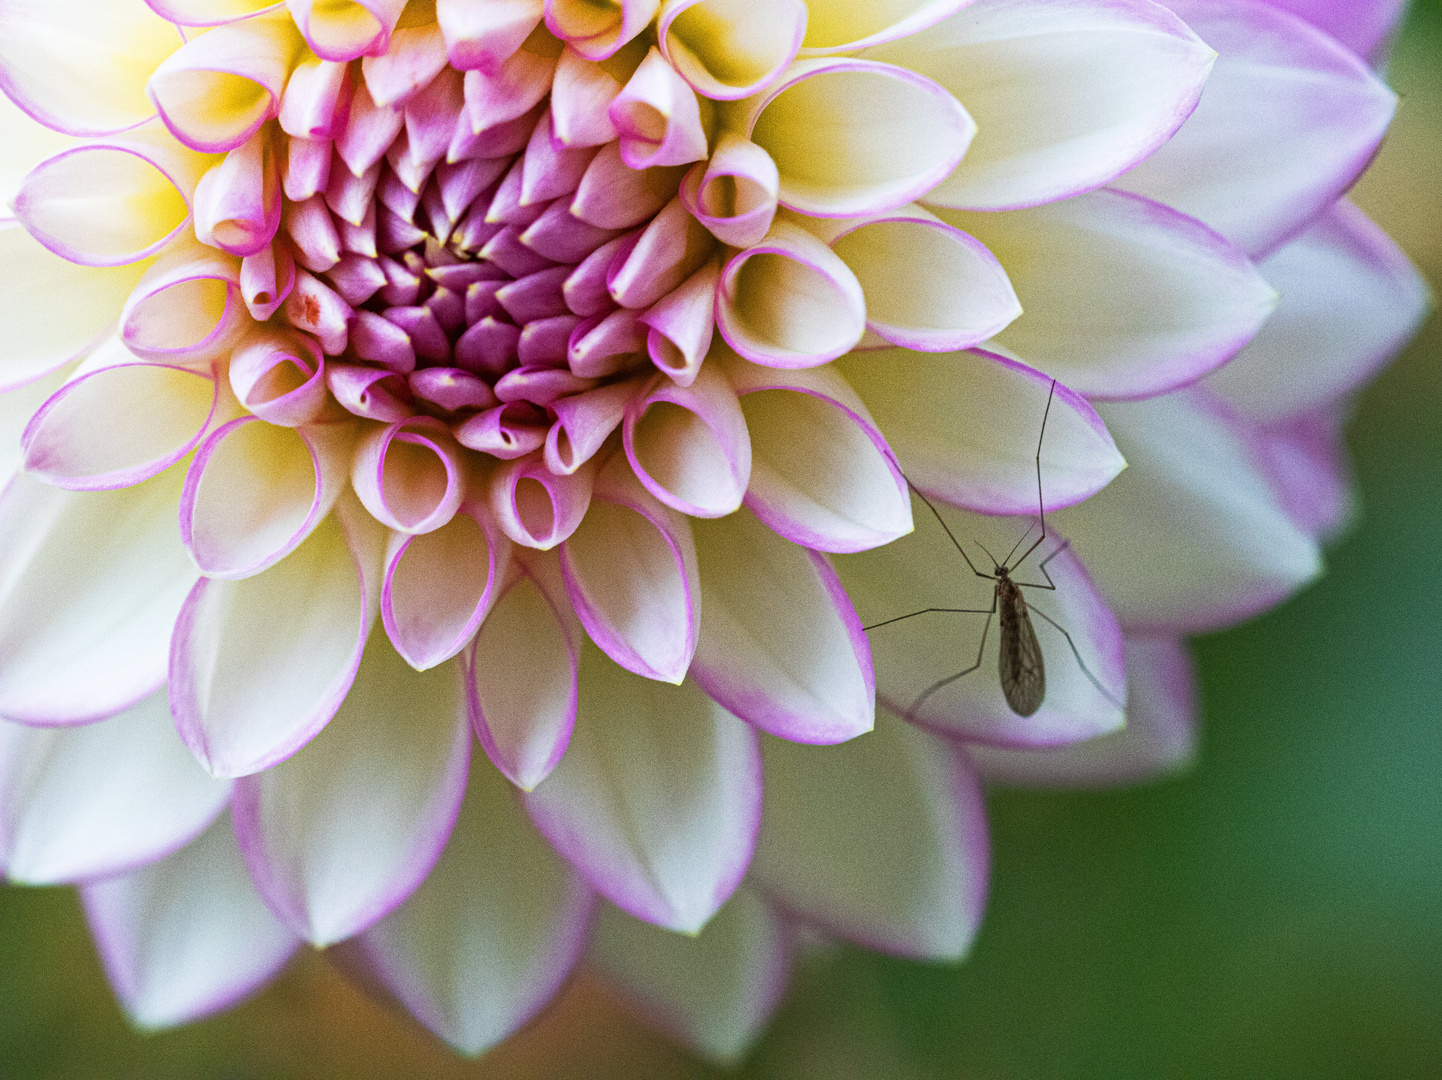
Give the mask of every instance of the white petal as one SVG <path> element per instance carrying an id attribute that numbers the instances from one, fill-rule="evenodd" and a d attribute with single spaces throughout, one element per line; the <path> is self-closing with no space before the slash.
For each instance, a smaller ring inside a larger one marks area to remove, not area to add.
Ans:
<path id="1" fill-rule="evenodd" d="M 937 81 L 964 103 L 979 127 L 976 139 L 959 167 L 924 198 L 939 205 L 996 210 L 1036 205 L 1090 190 L 1111 180 L 1164 143 L 1192 111 L 1215 56 L 1180 20 L 1149 0 L 979 0 L 929 30 L 868 50 L 865 57 L 903 65 Z"/>
<path id="2" fill-rule="evenodd" d="M 1058 748 L 1017 750 L 974 744 L 968 748 L 981 776 L 989 782 L 1029 787 L 1106 787 L 1150 781 L 1189 765 L 1195 752 L 1197 701 L 1190 660 L 1185 642 L 1175 638 L 1128 636 L 1126 643 L 1127 657 L 1128 701 L 1126 726 L 1119 731 Z"/>
<path id="3" fill-rule="evenodd" d="M 1131 467 L 1092 501 L 1058 513 L 1057 526 L 1071 537 L 1111 607 L 1127 628 L 1201 631 L 1228 625 L 1274 605 L 1321 571 L 1319 547 L 1283 509 L 1248 426 L 1207 392 L 1195 388 L 1143 402 L 1108 404 L 1101 411 Z"/>
<path id="4" fill-rule="evenodd" d="M 711 697 L 749 722 L 778 736 L 808 743 L 835 743 L 869 731 L 874 717 L 875 693 L 870 651 L 859 620 L 825 556 L 784 540 L 745 510 L 719 521 L 694 523 L 704 599 L 701 634 L 692 669 L 695 678 Z"/>
<path id="5" fill-rule="evenodd" d="M 257 772 L 286 759 L 315 736 L 334 715 L 353 682 L 375 614 L 384 541 L 379 528 L 362 510 L 343 500 L 299 547 L 264 573 L 241 581 L 202 579 L 192 591 L 176 624 L 170 672 L 172 706 L 183 739 L 213 776 L 239 776 Z"/>
<path id="6" fill-rule="evenodd" d="M 11 880 L 35 884 L 70 882 L 112 874 L 160 859 L 194 839 L 221 811 L 230 797 L 230 783 L 211 779 L 196 763 L 177 736 L 163 689 L 111 720 L 69 729 L 40 729 L 0 722 L 0 863 Z"/>
<path id="7" fill-rule="evenodd" d="M 697 92 L 716 100 L 732 100 L 744 97 L 768 84 L 796 54 L 807 28 L 808 6 L 796 0 L 669 0 L 663 4 L 657 27 L 658 43 L 667 60 Z"/>
<path id="8" fill-rule="evenodd" d="M 968 4 L 972 0 L 888 0 L 859 4 L 851 0 L 808 0 L 808 20 L 803 53 L 807 55 L 847 51 L 911 35 L 942 20 Z"/>
<path id="9" fill-rule="evenodd" d="M 1273 421 L 1329 406 L 1367 382 L 1415 333 L 1431 304 L 1427 284 L 1393 240 L 1350 203 L 1342 199 L 1324 214 L 1310 229 L 1260 264 L 1262 273 L 1281 294 L 1280 307 L 1249 346 L 1230 363 L 1210 375 L 1206 384 L 1248 415 L 1264 421 Z"/>
<path id="10" fill-rule="evenodd" d="M 475 1055 L 498 1043 L 536 1014 L 557 992 L 583 949 L 594 905 L 588 888 L 554 853 L 526 819 L 505 780 L 483 763 L 476 766 L 450 842 L 430 876 L 398 910 L 347 945 L 370 973 L 434 1033 L 464 1054 Z"/>
<path id="11" fill-rule="evenodd" d="M 294 952 L 298 941 L 277 921 L 253 889 L 244 867 L 227 816 L 218 820 L 198 840 L 168 858 L 135 871 L 84 886 L 80 895 L 108 977 L 129 1016 L 140 1028 L 152 1030 L 181 1024 L 232 1007 L 273 977 Z"/>
<path id="12" fill-rule="evenodd" d="M 1396 108 L 1396 97 L 1361 60 L 1331 38 L 1292 15 L 1260 3 L 1237 4 L 1220 0 L 1172 0 L 1171 6 L 1221 55 L 1195 113 L 1172 141 L 1117 184 L 1154 198 L 1203 221 L 1253 256 L 1265 254 L 1296 233 L 1347 190 L 1371 160 Z"/>
<path id="13" fill-rule="evenodd" d="M 700 930 L 737 887 L 749 864 L 760 814 L 760 763 L 754 731 L 710 700 L 692 682 L 676 687 L 634 676 L 589 646 L 582 653 L 579 714 L 568 751 L 553 773 L 525 798 L 527 807 L 543 834 L 603 895 L 631 914 L 664 927 L 690 933 Z"/>
<path id="14" fill-rule="evenodd" d="M 332 722 L 309 744 L 285 762 L 238 782 L 234 813 L 237 837 L 254 881 L 276 915 L 299 936 L 320 947 L 360 932 L 400 904 L 419 885 L 440 855 L 459 809 L 469 765 L 470 735 L 459 668 L 453 664 L 422 674 L 411 669 L 381 634 L 373 634 L 354 684 Z"/>
<path id="15" fill-rule="evenodd" d="M 949 502 L 989 514 L 1022 514 L 1036 511 L 1038 499 L 1037 453 L 1040 442 L 1042 491 L 1047 509 L 1075 504 L 1099 491 L 1126 466 L 1102 420 L 1083 397 L 1059 383 L 1048 409 L 1051 380 L 1022 364 L 983 350 L 941 354 L 889 350 L 854 353 L 836 364 L 870 410 L 913 484 Z"/>
<path id="16" fill-rule="evenodd" d="M 986 896 L 989 852 L 983 804 L 971 764 L 962 751 L 886 715 L 873 732 L 840 746 L 815 748 L 767 738 L 763 745 L 767 801 L 753 871 L 754 881 L 784 907 L 866 947 L 913 957 L 956 959 L 967 952 L 979 922 Z"/>
<path id="17" fill-rule="evenodd" d="M 1191 383 L 1231 358 L 1256 334 L 1276 305 L 1276 294 L 1242 252 L 1198 222 L 1157 203 L 1119 192 L 1099 191 L 1042 207 L 1002 214 L 942 213 L 945 218 L 975 233 L 1001 260 L 1017 289 L 1026 313 L 1002 331 L 996 340 L 1029 363 L 1092 398 L 1144 398 Z"/>
<path id="18" fill-rule="evenodd" d="M 780 917 L 753 889 L 742 886 L 699 934 L 693 937 L 658 928 L 631 917 L 609 905 L 602 905 L 587 957 L 655 1025 L 696 1052 L 722 1064 L 738 1064 L 779 1003 L 790 974 L 793 947 L 792 934 Z"/>
<path id="19" fill-rule="evenodd" d="M 0 715 L 30 723 L 65 724 L 97 719 L 121 711 L 153 692 L 164 681 L 172 626 L 198 574 L 179 540 L 174 522 L 184 470 L 179 465 L 135 487 L 105 492 L 67 492 L 18 475 L 0 497 L 0 671 Z"/>

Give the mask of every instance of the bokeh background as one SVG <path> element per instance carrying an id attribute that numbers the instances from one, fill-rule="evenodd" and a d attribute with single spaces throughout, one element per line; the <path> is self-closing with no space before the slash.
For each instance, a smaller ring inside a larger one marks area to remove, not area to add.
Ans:
<path id="1" fill-rule="evenodd" d="M 1199 761 L 1187 775 L 1142 789 L 1100 794 L 998 792 L 989 800 L 996 859 L 991 904 L 972 958 L 962 965 L 922 965 L 841 949 L 807 960 L 786 1005 L 740 1075 L 780 1080 L 1140 1078 L 1442 1078 L 1442 319 L 1434 319 L 1406 354 L 1362 396 L 1350 434 L 1362 499 L 1359 525 L 1332 549 L 1328 576 L 1268 617 L 1195 643 L 1206 718 Z M 302 955 L 273 987 L 232 1013 L 176 1032 L 147 1036 L 132 1032 L 109 995 L 72 890 L 0 888 L 0 1078 L 432 1078 L 721 1077 L 640 1026 L 584 975 L 543 1018 L 479 1063 L 456 1059 L 408 1020 L 367 1001 L 315 955 Z M 1416 3 L 1389 72 L 1403 100 L 1391 137 L 1355 196 L 1436 283 L 1442 283 L 1442 0 Z"/>

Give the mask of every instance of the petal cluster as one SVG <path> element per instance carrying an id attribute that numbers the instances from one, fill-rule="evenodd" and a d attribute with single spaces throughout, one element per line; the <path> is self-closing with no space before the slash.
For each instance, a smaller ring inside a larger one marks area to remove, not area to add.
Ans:
<path id="1" fill-rule="evenodd" d="M 9 480 L 0 501 L 0 867 L 15 882 L 78 882 L 110 979 L 137 1024 L 165 1027 L 224 1007 L 268 980 L 302 941 L 327 947 L 464 1053 L 492 1047 L 542 1007 L 583 957 L 676 1036 L 717 1059 L 741 1054 L 780 998 L 801 926 L 918 958 L 963 956 L 984 908 L 988 855 L 981 783 L 1117 783 L 1171 769 L 1190 753 L 1194 705 L 1183 635 L 1248 617 L 1310 580 L 1348 505 L 1337 434 L 1348 396 L 1405 342 L 1427 302 L 1420 280 L 1389 240 L 1341 197 L 1376 150 L 1395 100 L 1371 69 L 1396 8 L 1227 0 L 808 0 L 124 0 L 1 0 L 0 414 Z M 1048 662 L 1045 704 L 1021 718 L 1001 694 L 989 593 L 956 550 L 1021 551 L 1043 512 L 1048 589 L 1027 593 Z"/>

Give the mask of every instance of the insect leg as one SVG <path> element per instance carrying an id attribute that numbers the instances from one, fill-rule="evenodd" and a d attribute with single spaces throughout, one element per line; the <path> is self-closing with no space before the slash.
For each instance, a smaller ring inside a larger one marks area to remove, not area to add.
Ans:
<path id="1" fill-rule="evenodd" d="M 931 608 L 924 609 L 863 627 L 863 631 L 867 632 L 921 615 L 932 613 L 977 613 L 990 614 L 995 612 L 995 605 L 990 609 L 965 609 Z"/>
<path id="2" fill-rule="evenodd" d="M 1055 392 L 1056 380 L 1052 379 L 1051 385 L 1039 437 L 1035 460 L 1038 494 L 1039 517 L 1041 529 L 1041 534 L 1011 569 L 1018 567 L 1046 540 L 1047 534 L 1046 529 L 1040 463 L 1040 458 L 1047 420 Z"/>
<path id="3" fill-rule="evenodd" d="M 992 611 L 987 612 L 988 617 L 985 623 L 976 661 L 973 665 L 962 671 L 941 680 L 933 684 L 914 700 L 907 713 L 907 719 L 914 719 L 915 713 L 928 698 L 941 689 L 978 669 L 981 665 L 990 624 L 995 610 L 995 602 Z"/>
<path id="4" fill-rule="evenodd" d="M 1057 587 L 1047 571 L 1047 564 L 1063 551 L 1070 547 L 1070 540 L 1063 543 L 1039 564 L 1039 568 L 1046 579 L 1046 584 L 1036 583 L 1016 582 L 1017 586 L 1044 589 L 1050 591 L 1055 591 Z"/>
<path id="5" fill-rule="evenodd" d="M 1082 672 L 1099 692 L 1111 703 L 1120 709 L 1125 709 L 1125 704 L 1112 695 L 1099 681 L 1090 670 L 1081 656 L 1070 634 L 1054 620 L 1033 606 L 1029 611 L 1044 620 L 1064 636 Z"/>

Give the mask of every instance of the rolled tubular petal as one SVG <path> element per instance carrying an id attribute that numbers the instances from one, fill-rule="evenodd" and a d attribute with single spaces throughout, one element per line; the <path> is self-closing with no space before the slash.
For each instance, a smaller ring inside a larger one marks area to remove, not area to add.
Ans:
<path id="1" fill-rule="evenodd" d="M 723 270 L 716 296 L 716 323 L 727 343 L 741 356 L 756 363 L 785 368 L 813 367 L 844 355 L 860 342 L 866 326 L 866 302 L 861 283 L 840 256 L 809 232 L 787 219 L 776 220 L 764 240 L 732 257 Z"/>
<path id="2" fill-rule="evenodd" d="M 614 664 L 593 647 L 582 653 L 581 696 L 575 731 L 565 757 L 547 779 L 525 797 L 525 805 L 544 836 L 600 893 L 631 914 L 665 928 L 695 934 L 735 891 L 750 861 L 761 811 L 761 768 L 756 733 L 689 683 L 677 687 L 636 676 Z"/>
<path id="3" fill-rule="evenodd" d="M 140 279 L 144 265 L 113 268 L 93 268 L 76 265 L 50 252 L 17 224 L 0 225 L 0 264 L 7 268 L 7 285 L 0 297 L 0 324 L 7 328 L 0 340 L 0 389 L 11 390 L 55 370 L 80 357 L 112 329 L 126 298 Z M 45 318 L 42 313 L 54 313 L 59 298 L 63 298 L 63 317 Z"/>
<path id="4" fill-rule="evenodd" d="M 660 50 L 668 62 L 698 93 L 715 100 L 736 100 L 761 90 L 795 57 L 807 28 L 807 5 L 799 0 L 666 0 L 660 13 L 657 31 Z"/>
<path id="5" fill-rule="evenodd" d="M 973 0 L 886 0 L 880 3 L 857 4 L 848 0 L 807 0 L 809 17 L 806 27 L 803 56 L 852 51 L 896 38 L 909 36 L 947 18 Z"/>
<path id="6" fill-rule="evenodd" d="M 444 527 L 422 535 L 393 533 L 389 546 L 381 609 L 386 631 L 397 651 L 417 670 L 426 670 L 459 653 L 471 640 L 499 594 L 509 568 L 511 545 L 489 518 L 477 506 L 464 506 Z"/>
<path id="7" fill-rule="evenodd" d="M 1062 746 L 1121 728 L 1126 697 L 1123 641 L 1117 622 L 1077 557 L 1049 525 L 1048 537 L 1014 573 L 1015 582 L 1042 585 L 1022 591 L 1044 659 L 1044 701 L 1031 717 L 1017 716 L 1004 697 L 999 671 L 1000 629 L 997 616 L 987 617 L 993 598 L 993 584 L 976 576 L 933 517 L 909 537 L 889 547 L 837 561 L 837 572 L 867 625 L 877 674 L 877 696 L 890 711 L 938 732 L 998 746 Z M 1035 518 L 994 518 L 959 512 L 945 512 L 951 532 L 979 568 L 992 569 L 984 552 L 1025 551 L 1039 536 Z M 964 677 L 940 686 L 936 684 L 979 663 Z M 1042 560 L 1050 558 L 1045 574 L 1038 568 Z M 904 618 L 927 609 L 945 609 Z M 931 515 L 918 501 L 917 511 Z"/>
<path id="8" fill-rule="evenodd" d="M 917 958 L 956 959 L 967 953 L 980 920 L 987 892 L 989 846 L 981 795 L 972 766 L 962 750 L 885 715 L 872 734 L 824 751 L 767 738 L 763 744 L 767 802 L 752 873 L 757 887 L 784 907 L 849 940 L 874 949 Z"/>
<path id="9" fill-rule="evenodd" d="M 112 337 L 85 366 L 34 414 L 22 437 L 25 470 L 46 482 L 73 490 L 124 488 L 159 474 L 189 453 L 228 410 L 216 372 L 140 362 Z"/>
<path id="10" fill-rule="evenodd" d="M 288 246 L 283 243 L 266 246 L 254 255 L 242 260 L 240 279 L 241 295 L 252 318 L 258 322 L 268 321 L 287 299 L 295 284 L 295 259 Z"/>
<path id="11" fill-rule="evenodd" d="M 10 0 L 0 8 L 0 90 L 40 123 L 79 137 L 112 134 L 137 126 L 156 114 L 145 93 L 145 82 L 152 71 L 184 42 L 174 27 L 139 3 L 116 4 L 108 0 Z"/>
<path id="12" fill-rule="evenodd" d="M 698 522 L 695 529 L 704 604 L 698 646 L 692 665 L 693 678 L 714 700 L 764 731 L 798 742 L 824 744 L 839 742 L 870 731 L 874 720 L 875 692 L 870 650 L 860 622 L 826 557 L 780 539 L 747 511 L 718 522 Z"/>
<path id="13" fill-rule="evenodd" d="M 321 417 L 327 401 L 324 357 L 314 340 L 306 335 L 263 328 L 252 331 L 231 356 L 230 385 L 240 402 L 253 414 L 271 424 L 292 427 L 311 422 Z"/>
<path id="14" fill-rule="evenodd" d="M 333 61 L 348 61 L 363 56 L 380 56 L 385 54 L 390 44 L 391 35 L 400 19 L 407 0 L 286 0 L 286 5 L 306 42 L 319 57 Z"/>
<path id="15" fill-rule="evenodd" d="M 1262 445 L 1247 423 L 1207 392 L 1195 388 L 1144 402 L 1107 404 L 1100 410 L 1131 467 L 1106 490 L 1082 506 L 1059 512 L 1057 524 L 1074 542 L 1111 607 L 1128 629 L 1197 632 L 1229 625 L 1272 606 L 1321 572 L 1318 543 L 1284 510 L 1267 469 Z"/>
<path id="16" fill-rule="evenodd" d="M 506 1038 L 541 1010 L 562 985 L 585 947 L 595 905 L 588 887 L 546 844 L 525 816 L 505 781 L 483 763 L 476 763 L 451 839 L 436 866 L 416 892 L 397 910 L 341 949 L 347 960 L 355 960 L 371 981 L 380 983 L 433 1033 L 464 1054 L 477 1055 Z"/>
<path id="17" fill-rule="evenodd" d="M 714 239 L 684 208 L 679 198 L 673 200 L 634 238 L 618 238 L 618 247 L 605 273 L 606 288 L 614 302 L 629 308 L 647 308 L 670 292 L 706 263 L 714 248 Z M 588 266 L 583 262 L 567 284 L 576 280 Z M 602 246 L 595 255 L 608 250 Z"/>
<path id="18" fill-rule="evenodd" d="M 353 434 L 347 425 L 318 425 L 293 429 L 262 422 L 253 417 L 241 417 L 216 430 L 202 445 L 188 471 L 180 505 L 180 535 L 202 572 L 210 578 L 243 579 L 264 571 L 300 545 L 330 512 L 349 477 Z"/>
<path id="19" fill-rule="evenodd" d="M 1344 200 L 1334 205 L 1304 233 L 1261 264 L 1261 273 L 1282 295 L 1277 311 L 1248 346 L 1230 363 L 1209 375 L 1207 385 L 1250 416 L 1269 422 L 1330 405 L 1366 383 L 1416 332 L 1430 305 L 1427 283 L 1394 242 L 1353 205 Z"/>
<path id="20" fill-rule="evenodd" d="M 702 112 L 701 100 L 656 48 L 652 47 L 648 55 L 608 108 L 609 118 L 619 134 L 621 158 L 632 169 L 686 164 L 706 158 L 708 145 L 706 126 L 709 112 Z"/>
<path id="21" fill-rule="evenodd" d="M 121 342 L 136 356 L 159 363 L 207 364 L 228 354 L 249 325 L 240 287 L 240 260 L 187 240 L 175 243 L 145 273 L 119 313 Z"/>
<path id="22" fill-rule="evenodd" d="M 443 526 L 454 517 L 465 495 L 465 473 L 460 451 L 445 424 L 435 418 L 417 416 L 363 434 L 358 444 L 352 471 L 352 482 L 358 497 L 376 520 L 397 531 L 413 534 L 427 533 Z"/>
<path id="23" fill-rule="evenodd" d="M 558 566 L 550 560 L 531 557 L 500 596 L 477 633 L 472 650 L 467 656 L 471 718 L 479 739 L 497 768 L 519 788 L 529 791 L 546 778 L 562 758 L 570 739 L 577 709 L 577 668 L 582 632 L 571 613 Z"/>
<path id="24" fill-rule="evenodd" d="M 0 716 L 40 726 L 89 722 L 118 713 L 154 692 L 164 682 L 170 633 L 186 596 L 199 575 L 174 530 L 183 471 L 177 466 L 146 482 L 116 491 L 68 492 L 19 474 L 0 496 L 0 657 Z"/>
<path id="25" fill-rule="evenodd" d="M 969 348 L 998 334 L 1022 313 L 1022 306 L 1001 263 L 983 242 L 947 224 L 917 205 L 840 224 L 837 235 L 830 238 L 831 246 L 856 276 L 865 295 L 868 328 L 895 345 L 927 351 L 944 351 Z"/>
<path id="26" fill-rule="evenodd" d="M 329 364 L 327 368 L 327 384 L 340 405 L 355 415 L 387 423 L 401 420 L 413 414 L 412 398 L 405 379 L 393 371 L 346 364 Z"/>
<path id="27" fill-rule="evenodd" d="M 281 179 L 271 140 L 260 132 L 239 147 L 229 152 L 222 163 L 211 168 L 197 185 L 194 196 L 197 239 L 240 257 L 250 256 L 268 248 L 280 224 L 282 208 Z"/>
<path id="28" fill-rule="evenodd" d="M 935 80 L 964 102 L 980 130 L 960 167 L 925 196 L 928 203 L 981 210 L 1002 210 L 1037 205 L 1081 193 L 1107 183 L 1158 149 L 1192 113 L 1216 55 L 1178 18 L 1150 0 L 1114 0 L 1079 5 L 1068 0 L 978 0 L 929 30 L 866 51 L 866 58 L 899 64 Z"/>
<path id="29" fill-rule="evenodd" d="M 544 0 L 436 0 L 436 15 L 447 45 L 451 65 L 461 71 L 478 70 L 493 74 L 516 51 L 541 21 L 544 14 Z"/>
<path id="30" fill-rule="evenodd" d="M 644 379 L 631 379 L 560 399 L 550 406 L 558 418 L 546 435 L 545 459 L 548 470 L 556 474 L 569 474 L 578 471 L 600 450 L 613 431 L 620 425 L 628 405 L 644 388 Z"/>
<path id="31" fill-rule="evenodd" d="M 752 889 L 743 885 L 695 938 L 671 933 L 632 918 L 607 904 L 601 908 L 587 958 L 655 1026 L 703 1056 L 723 1064 L 737 1064 L 763 1029 L 781 999 L 789 978 L 794 948 L 793 933 L 777 912 Z"/>
<path id="32" fill-rule="evenodd" d="M 363 77 L 371 97 L 377 106 L 400 107 L 417 98 L 447 66 L 447 55 L 444 37 L 434 21 L 403 25 L 396 28 L 385 52 L 380 55 L 368 55 L 362 61 Z M 437 96 L 451 104 L 459 100 L 461 77 L 454 73 L 449 73 L 435 83 Z M 442 143 L 433 156 L 437 158 L 445 151 L 451 132 L 437 132 L 434 137 Z M 412 129 L 418 136 L 424 128 L 424 124 L 413 124 Z"/>
<path id="33" fill-rule="evenodd" d="M 1042 497 L 1047 510 L 1073 505 L 1095 494 L 1115 478 L 1126 464 L 1101 418 L 1083 397 L 1059 382 L 1048 411 L 1051 378 L 1008 358 L 980 350 L 942 354 L 886 350 L 860 353 L 844 359 L 837 366 L 884 431 L 909 479 L 918 487 L 953 504 L 990 514 L 1033 514 L 1038 506 L 1037 453 L 1040 441 Z"/>
<path id="34" fill-rule="evenodd" d="M 152 73 L 146 88 L 163 121 L 178 140 L 192 149 L 214 153 L 231 150 L 245 143 L 268 120 L 279 114 L 282 95 L 295 63 L 299 60 L 303 44 L 294 24 L 282 14 L 274 14 L 234 22 L 195 36 L 173 53 Z"/>
<path id="35" fill-rule="evenodd" d="M 383 546 L 380 528 L 354 504 L 345 503 L 320 523 L 301 545 L 263 574 L 241 581 L 202 579 L 188 597 L 175 627 L 170 669 L 171 703 L 182 738 L 212 775 L 234 777 L 258 772 L 290 757 L 330 721 L 352 685 L 376 611 Z"/>
<path id="36" fill-rule="evenodd" d="M 180 26 L 215 26 L 279 9 L 284 6 L 284 0 L 144 0 L 150 8 L 165 19 Z"/>
<path id="37" fill-rule="evenodd" d="M 571 47 L 564 49 L 557 67 L 551 90 L 550 104 L 556 137 L 567 146 L 601 145 L 617 139 L 618 133 L 609 116 L 609 107 L 649 51 L 645 42 L 637 39 L 602 64 L 594 63 L 584 58 Z"/>
<path id="38" fill-rule="evenodd" d="M 470 739 L 460 673 L 456 666 L 418 674 L 377 634 L 372 638 L 354 684 L 333 721 L 306 747 L 284 763 L 238 782 L 234 806 L 235 831 L 253 880 L 273 911 L 295 933 L 316 946 L 327 946 L 363 930 L 391 911 L 415 890 L 439 857 L 458 813 L 469 767 Z M 403 724 L 403 738 L 396 739 L 398 721 Z"/>
<path id="39" fill-rule="evenodd" d="M 1253 256 L 1266 255 L 1298 232 L 1349 188 L 1372 158 L 1396 108 L 1397 98 L 1360 59 L 1323 33 L 1290 14 L 1256 0 L 1178 0 L 1170 5 L 1221 55 L 1195 115 L 1169 144 L 1118 183 L 1121 187 L 1155 198 L 1206 223 Z"/>
<path id="40" fill-rule="evenodd" d="M 977 127 L 965 108 L 939 84 L 907 68 L 863 59 L 823 58 L 796 62 L 766 91 L 744 103 L 743 132 L 773 158 L 779 170 L 779 200 L 783 206 L 819 217 L 847 217 L 893 209 L 924 195 L 952 173 L 969 148 Z"/>
<path id="41" fill-rule="evenodd" d="M 683 681 L 696 646 L 699 624 L 700 590 L 694 543 L 687 518 L 661 503 L 639 483 L 625 458 L 617 454 L 600 474 L 589 510 L 578 529 L 560 548 L 560 562 L 572 606 L 593 641 L 618 664 L 644 677 L 679 684 Z"/>
<path id="42" fill-rule="evenodd" d="M 730 246 L 744 248 L 761 241 L 769 231 L 778 205 L 780 178 L 776 164 L 765 150 L 731 132 L 721 134 L 713 152 L 704 167 L 699 164 L 687 173 L 679 195 L 687 210 L 719 239 Z"/>
<path id="43" fill-rule="evenodd" d="M 1026 787 L 1102 788 L 1152 781 L 1187 766 L 1195 754 L 1197 701 L 1191 662 L 1185 642 L 1173 637 L 1126 636 L 1128 695 L 1126 725 L 1122 730 L 1059 748 L 1016 750 L 974 744 L 967 748 L 981 776 L 988 782 Z"/>
<path id="44" fill-rule="evenodd" d="M 1153 201 L 1114 191 L 1099 191 L 1049 206 L 1003 214 L 946 214 L 955 223 L 970 229 L 1003 261 L 1027 312 L 1000 333 L 998 341 L 1034 365 L 1090 397 L 1127 399 L 1152 396 L 1188 384 L 1225 363 L 1253 338 L 1276 306 L 1276 293 L 1241 252 L 1202 224 Z"/>
<path id="45" fill-rule="evenodd" d="M 75 146 L 39 164 L 27 176 L 15 198 L 15 216 L 38 241 L 67 260 L 89 266 L 120 266 L 155 254 L 181 233 L 189 221 L 191 195 L 213 159 L 183 147 L 157 126 L 150 125 L 125 135 Z"/>
<path id="46" fill-rule="evenodd" d="M 774 531 L 797 544 L 824 551 L 857 551 L 889 542 L 912 530 L 908 489 L 883 436 L 851 387 L 833 369 L 818 368 L 784 372 L 733 359 L 726 365 L 728 374 L 738 394 L 751 438 L 753 466 L 745 504 Z"/>
<path id="47" fill-rule="evenodd" d="M 10 880 L 32 884 L 74 882 L 127 870 L 159 859 L 190 842 L 222 811 L 229 798 L 231 785 L 206 776 L 177 737 L 163 689 L 111 720 L 71 729 L 41 729 L 0 722 L 0 868 Z"/>
<path id="48" fill-rule="evenodd" d="M 542 454 L 534 452 L 528 456 L 504 462 L 493 473 L 489 482 L 490 506 L 503 531 L 519 545 L 543 551 L 550 550 L 567 539 L 579 525 L 589 506 L 595 469 L 588 465 L 571 474 L 555 475 L 547 468 Z"/>
<path id="49" fill-rule="evenodd" d="M 246 872 L 227 816 L 217 821 L 195 842 L 160 862 L 83 886 L 80 894 L 88 922 L 110 982 L 132 1022 L 146 1031 L 182 1024 L 232 1007 L 274 977 L 291 957 L 299 942 L 278 922 L 256 892 Z"/>
<path id="50" fill-rule="evenodd" d="M 280 126 L 289 136 L 302 139 L 328 139 L 336 137 L 344 131 L 353 92 L 347 64 L 307 57 L 296 66 L 286 85 L 278 118 Z"/>
<path id="51" fill-rule="evenodd" d="M 720 263 L 713 260 L 640 316 L 640 322 L 647 326 L 647 351 L 654 364 L 680 386 L 691 386 L 714 340 L 715 289 L 720 279 Z"/>
<path id="52" fill-rule="evenodd" d="M 663 382 L 632 403 L 623 423 L 623 443 L 627 457 L 641 482 L 663 503 L 695 517 L 722 517 L 740 507 L 748 485 L 752 466 L 750 441 L 742 411 L 731 384 L 713 367 L 702 367 L 689 388 Z"/>
<path id="53" fill-rule="evenodd" d="M 551 32 L 564 40 L 583 58 L 594 61 L 606 60 L 644 31 L 657 12 L 661 0 L 603 0 L 599 3 L 588 0 L 545 0 L 545 22 Z"/>

